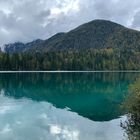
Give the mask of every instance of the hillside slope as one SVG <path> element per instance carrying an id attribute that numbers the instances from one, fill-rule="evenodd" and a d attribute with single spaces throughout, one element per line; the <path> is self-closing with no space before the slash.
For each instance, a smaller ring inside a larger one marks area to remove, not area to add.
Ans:
<path id="1" fill-rule="evenodd" d="M 131 48 L 140 50 L 140 32 L 138 31 L 132 30 L 113 22 L 104 20 L 94 20 L 90 22 L 82 25 L 73 30 L 70 31 L 66 33 L 59 33 L 50 38 L 46 40 L 42 40 L 36 41 L 33 43 L 21 44 L 23 43 L 16 43 L 8 45 L 5 49 L 6 52 L 28 52 L 32 51 L 37 52 L 59 51 L 62 51 L 72 49 L 76 50 L 94 48 L 98 49 L 103 48 Z"/>

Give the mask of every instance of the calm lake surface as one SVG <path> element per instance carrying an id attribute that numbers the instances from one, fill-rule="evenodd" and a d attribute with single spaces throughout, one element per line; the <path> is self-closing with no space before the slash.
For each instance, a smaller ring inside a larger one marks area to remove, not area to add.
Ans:
<path id="1" fill-rule="evenodd" d="M 14 73 L 0 74 L 0 140 L 123 140 L 128 138 L 124 131 L 120 126 L 120 122 L 126 119 L 124 111 L 120 107 L 124 100 L 127 95 L 128 87 L 135 82 L 138 77 L 140 77 L 140 73 L 105 73 L 100 73 Z"/>

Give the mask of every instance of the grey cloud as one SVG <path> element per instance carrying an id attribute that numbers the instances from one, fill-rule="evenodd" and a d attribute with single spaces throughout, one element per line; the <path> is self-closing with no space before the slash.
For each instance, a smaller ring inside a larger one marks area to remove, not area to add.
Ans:
<path id="1" fill-rule="evenodd" d="M 140 10 L 138 11 L 137 11 L 133 19 L 132 26 L 136 29 L 140 29 Z"/>
<path id="2" fill-rule="evenodd" d="M 8 43 L 18 41 L 26 42 L 31 41 L 38 38 L 45 39 L 59 32 L 65 32 L 71 30 L 79 25 L 94 19 L 102 19 L 111 20 L 118 23 L 122 24 L 122 25 L 136 29 L 140 29 L 139 11 L 140 11 L 140 0 L 107 0 L 109 1 L 101 0 L 45 0 L 1 0 L 0 3 L 0 44 Z"/>

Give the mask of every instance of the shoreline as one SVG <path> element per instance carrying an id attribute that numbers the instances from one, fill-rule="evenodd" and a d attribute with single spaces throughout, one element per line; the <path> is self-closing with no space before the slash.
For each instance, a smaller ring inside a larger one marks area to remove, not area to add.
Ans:
<path id="1" fill-rule="evenodd" d="M 0 73 L 140 73 L 140 69 L 139 71 L 127 70 L 129 71 L 125 70 L 120 71 L 122 70 L 114 71 L 65 71 L 61 70 L 63 71 L 0 71 Z"/>

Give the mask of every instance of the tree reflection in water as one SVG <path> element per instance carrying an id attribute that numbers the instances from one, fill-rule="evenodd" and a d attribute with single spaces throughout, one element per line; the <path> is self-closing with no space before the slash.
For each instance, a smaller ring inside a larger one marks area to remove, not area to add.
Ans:
<path id="1" fill-rule="evenodd" d="M 117 118 L 124 115 L 124 113 L 120 111 L 120 104 L 123 102 L 127 92 L 127 88 L 129 84 L 135 82 L 137 77 L 140 76 L 139 73 L 102 73 L 96 72 L 98 73 L 26 73 L 0 74 L 0 90 L 4 91 L 5 96 L 11 97 L 16 99 L 27 98 L 39 102 L 48 102 L 61 109 L 67 108 L 74 112 L 75 112 L 82 116 L 94 121 L 109 121 Z"/>

